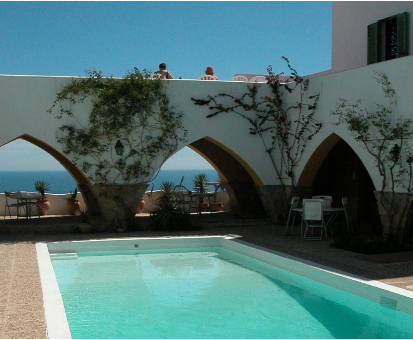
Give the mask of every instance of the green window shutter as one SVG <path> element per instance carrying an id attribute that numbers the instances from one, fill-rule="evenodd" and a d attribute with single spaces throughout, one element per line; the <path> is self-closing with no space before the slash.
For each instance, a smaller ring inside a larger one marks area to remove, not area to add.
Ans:
<path id="1" fill-rule="evenodd" d="M 399 14 L 397 17 L 397 51 L 398 57 L 401 57 L 409 55 L 409 16 L 407 12 L 406 12 Z"/>
<path id="2" fill-rule="evenodd" d="M 367 58 L 367 62 L 368 64 L 372 64 L 378 62 L 378 55 L 379 49 L 378 42 L 379 34 L 378 29 L 379 31 L 379 26 L 377 22 L 368 26 L 368 45 Z"/>

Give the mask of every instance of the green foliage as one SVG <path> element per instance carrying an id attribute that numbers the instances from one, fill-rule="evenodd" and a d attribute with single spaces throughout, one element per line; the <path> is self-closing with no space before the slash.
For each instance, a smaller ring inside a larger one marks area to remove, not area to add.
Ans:
<path id="1" fill-rule="evenodd" d="M 38 180 L 37 182 L 36 180 L 34 186 L 36 191 L 40 193 L 44 198 L 45 195 L 45 191 L 49 190 L 50 189 L 50 185 L 47 182 Z"/>
<path id="2" fill-rule="evenodd" d="M 168 204 L 157 208 L 156 210 L 151 213 L 152 220 L 153 226 L 155 230 L 168 231 L 174 231 L 189 230 L 193 228 L 191 220 L 190 215 L 177 208 L 176 204 Z"/>
<path id="3" fill-rule="evenodd" d="M 61 119 L 66 116 L 65 123 L 58 129 L 57 140 L 63 147 L 63 152 L 96 183 L 103 184 L 122 184 L 144 182 L 152 175 L 154 168 L 164 163 L 166 159 L 176 151 L 178 142 L 185 140 L 187 131 L 182 126 L 182 114 L 170 107 L 168 97 L 164 92 L 161 80 L 149 79 L 149 74 L 145 71 L 141 72 L 136 68 L 122 78 L 103 78 L 101 72 L 93 71 L 89 72 L 87 78 L 79 79 L 74 79 L 59 92 L 49 112 L 57 111 L 56 118 Z M 125 151 L 122 156 L 116 155 L 114 148 L 118 140 L 123 144 Z"/>
<path id="4" fill-rule="evenodd" d="M 164 195 L 171 195 L 172 191 L 173 193 L 173 187 L 174 189 L 175 185 L 173 182 L 169 181 L 163 181 L 160 185 L 160 189 Z"/>
<path id="5" fill-rule="evenodd" d="M 193 180 L 194 190 L 200 193 L 204 193 L 207 191 L 208 183 L 209 182 L 208 179 L 207 175 L 205 173 L 201 173 L 195 175 Z"/>
<path id="6" fill-rule="evenodd" d="M 81 209 L 80 212 L 81 221 L 84 223 L 89 223 L 90 221 L 90 217 L 89 213 L 87 209 Z"/>
<path id="7" fill-rule="evenodd" d="M 163 181 L 160 186 L 161 194 L 158 199 L 157 199 L 155 204 L 156 204 L 158 208 L 162 208 L 170 206 L 174 204 L 174 192 L 173 190 L 175 186 L 173 182 L 169 181 Z"/>
<path id="8" fill-rule="evenodd" d="M 68 201 L 73 201 L 77 200 L 77 196 L 78 190 L 76 186 L 75 190 L 67 195 L 66 195 L 65 199 Z"/>

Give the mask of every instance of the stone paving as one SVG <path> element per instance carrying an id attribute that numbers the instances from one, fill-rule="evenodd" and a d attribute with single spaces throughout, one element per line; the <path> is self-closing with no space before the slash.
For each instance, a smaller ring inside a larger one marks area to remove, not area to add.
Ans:
<path id="1" fill-rule="evenodd" d="M 108 233 L 80 234 L 76 231 L 79 221 L 77 217 L 51 217 L 27 220 L 0 220 L 0 285 L 2 293 L 0 297 L 0 338 L 47 338 L 42 296 L 35 245 L 38 242 L 47 242 L 69 240 L 113 238 L 179 236 L 192 235 L 231 235 L 242 240 L 318 263 L 339 270 L 413 291 L 413 251 L 392 254 L 372 255 L 361 255 L 329 247 L 331 239 L 320 241 L 306 241 L 300 239 L 298 229 L 293 236 L 284 237 L 284 228 L 275 226 L 269 220 L 263 219 L 238 219 L 230 215 L 222 214 L 194 216 L 194 220 L 199 229 L 188 232 L 155 232 L 147 230 L 147 225 L 140 220 L 141 230 L 127 233 Z"/>

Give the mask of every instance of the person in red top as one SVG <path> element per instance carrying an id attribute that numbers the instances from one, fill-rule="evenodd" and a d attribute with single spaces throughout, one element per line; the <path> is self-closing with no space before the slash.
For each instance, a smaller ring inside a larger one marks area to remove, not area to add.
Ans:
<path id="1" fill-rule="evenodd" d="M 165 63 L 161 63 L 160 65 L 159 63 L 159 71 L 156 71 L 155 73 L 160 75 L 167 79 L 173 79 L 172 75 L 171 75 L 167 69 L 167 65 Z"/>
<path id="2" fill-rule="evenodd" d="M 215 75 L 212 67 L 208 66 L 205 71 L 206 76 L 207 75 L 210 75 L 214 77 L 216 81 L 217 79 L 218 81 L 218 77 Z"/>

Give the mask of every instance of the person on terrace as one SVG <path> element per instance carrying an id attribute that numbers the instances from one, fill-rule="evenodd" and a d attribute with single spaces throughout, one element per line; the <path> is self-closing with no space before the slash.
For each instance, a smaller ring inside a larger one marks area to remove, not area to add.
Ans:
<path id="1" fill-rule="evenodd" d="M 217 79 L 218 81 L 218 77 L 214 74 L 213 68 L 210 66 L 208 66 L 205 71 L 206 76 L 207 75 L 210 75 L 214 77 L 216 81 Z"/>
<path id="2" fill-rule="evenodd" d="M 159 63 L 159 70 L 155 72 L 155 74 L 159 74 L 165 78 L 168 79 L 173 79 L 172 75 L 171 75 L 167 69 L 167 65 L 165 63 L 161 63 L 160 65 Z"/>

